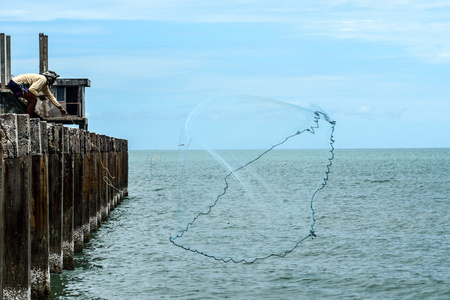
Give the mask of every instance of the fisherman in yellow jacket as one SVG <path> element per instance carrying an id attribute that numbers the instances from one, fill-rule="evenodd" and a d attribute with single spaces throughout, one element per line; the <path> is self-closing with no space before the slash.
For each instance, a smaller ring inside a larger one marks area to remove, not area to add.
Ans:
<path id="1" fill-rule="evenodd" d="M 66 115 L 66 112 L 55 98 L 50 91 L 49 87 L 54 83 L 59 76 L 56 72 L 52 71 L 47 71 L 40 74 L 24 74 L 16 76 L 9 81 L 8 85 L 9 89 L 13 92 L 16 97 L 20 97 L 25 98 L 28 102 L 27 109 L 27 113 L 31 116 L 33 116 L 38 97 L 42 100 L 49 99 L 60 111 L 62 116 Z M 41 91 L 44 95 L 40 95 Z"/>

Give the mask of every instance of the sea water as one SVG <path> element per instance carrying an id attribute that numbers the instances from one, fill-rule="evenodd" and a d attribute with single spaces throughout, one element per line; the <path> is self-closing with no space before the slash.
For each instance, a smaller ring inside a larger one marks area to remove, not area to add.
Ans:
<path id="1" fill-rule="evenodd" d="M 75 270 L 52 275 L 52 299 L 323 299 L 450 299 L 450 149 L 398 149 L 348 150 L 336 149 L 327 187 L 320 192 L 315 200 L 317 238 L 307 240 L 285 258 L 271 258 L 251 264 L 223 263 L 182 249 L 171 244 L 169 239 L 175 224 L 179 178 L 178 151 L 129 151 L 129 194 L 85 245 L 83 252 L 75 254 Z"/>

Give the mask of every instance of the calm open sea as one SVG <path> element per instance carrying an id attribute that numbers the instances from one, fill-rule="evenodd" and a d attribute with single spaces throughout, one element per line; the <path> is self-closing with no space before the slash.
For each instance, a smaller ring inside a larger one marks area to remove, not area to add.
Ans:
<path id="1" fill-rule="evenodd" d="M 271 258 L 250 264 L 223 263 L 184 250 L 171 244 L 169 239 L 175 224 L 179 178 L 178 180 L 178 151 L 159 151 L 149 167 L 154 151 L 130 151 L 129 195 L 95 234 L 82 252 L 75 256 L 75 270 L 52 276 L 52 299 L 327 299 L 450 299 L 450 149 L 402 149 L 344 150 L 336 149 L 328 185 L 315 199 L 317 239 L 305 241 L 285 258 Z"/>

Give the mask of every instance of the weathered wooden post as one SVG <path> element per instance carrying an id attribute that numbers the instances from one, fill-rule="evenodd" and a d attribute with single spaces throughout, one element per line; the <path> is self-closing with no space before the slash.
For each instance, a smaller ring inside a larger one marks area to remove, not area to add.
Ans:
<path id="1" fill-rule="evenodd" d="M 118 204 L 120 204 L 122 199 L 123 199 L 122 188 L 121 179 L 122 181 L 122 176 L 121 171 L 122 167 L 121 154 L 121 139 L 116 139 L 116 182 L 117 194 Z"/>
<path id="2" fill-rule="evenodd" d="M 5 61 L 5 35 L 4 33 L 0 33 L 0 87 L 1 89 L 5 89 L 6 83 L 6 71 L 5 66 L 6 68 Z"/>
<path id="3" fill-rule="evenodd" d="M 96 134 L 96 146 L 95 161 L 97 166 L 96 183 L 95 182 L 96 190 L 96 199 L 97 205 L 96 203 L 97 211 L 96 217 L 97 221 L 97 228 L 101 227 L 102 219 L 101 195 L 101 182 L 104 180 L 101 176 L 101 169 L 103 168 L 101 158 L 101 140 L 100 135 Z"/>
<path id="4" fill-rule="evenodd" d="M 129 168 L 128 147 L 128 142 L 127 140 L 123 140 L 125 141 L 125 150 L 124 148 L 125 154 L 125 171 L 124 175 L 125 181 L 125 187 L 124 185 L 125 191 L 125 195 L 123 196 L 128 196 L 128 184 Z"/>
<path id="5" fill-rule="evenodd" d="M 12 74 L 11 65 L 11 38 L 8 34 L 6 37 L 6 82 L 9 82 L 11 78 Z"/>
<path id="6" fill-rule="evenodd" d="M 70 270 L 74 269 L 73 259 L 74 257 L 74 242 L 73 238 L 74 218 L 74 211 L 73 207 L 74 199 L 74 170 L 73 147 L 73 137 L 72 128 L 64 127 L 64 145 L 63 149 L 64 157 L 63 203 L 63 268 Z"/>
<path id="7" fill-rule="evenodd" d="M 63 171 L 64 167 L 63 160 L 64 132 L 62 124 L 48 123 L 47 128 L 49 143 L 48 173 L 49 183 L 49 243 L 50 250 L 49 259 L 50 271 L 53 273 L 61 273 L 63 269 L 63 252 L 62 248 L 63 226 Z"/>
<path id="8" fill-rule="evenodd" d="M 100 149 L 99 157 L 101 164 L 100 170 L 99 171 L 101 180 L 100 181 L 100 193 L 101 213 L 101 217 L 102 221 L 108 220 L 109 212 L 108 189 L 107 181 L 107 177 L 108 173 L 106 168 L 108 159 L 106 149 L 107 149 L 106 136 L 104 135 L 100 135 Z"/>
<path id="9" fill-rule="evenodd" d="M 110 200 L 112 196 L 112 191 L 110 185 L 111 173 L 110 175 L 109 166 L 111 157 L 110 156 L 110 141 L 111 137 L 107 136 L 105 136 L 102 151 L 104 151 L 105 161 L 104 160 L 105 178 L 104 177 L 105 186 L 106 200 L 108 208 L 108 216 L 110 213 L 114 208 Z"/>
<path id="10" fill-rule="evenodd" d="M 3 150 L 1 139 L 1 133 L 0 135 L 0 299 L 3 299 L 3 275 L 4 253 L 5 248 L 4 239 L 4 222 L 5 218 L 4 211 L 3 190 L 4 188 L 3 177 L 4 179 L 3 172 Z"/>
<path id="11" fill-rule="evenodd" d="M 49 217 L 48 174 L 48 145 L 47 122 L 42 122 L 38 119 L 32 118 L 30 121 L 31 145 L 31 209 L 30 217 L 31 231 L 31 295 L 32 299 L 50 299 L 50 281 L 49 258 Z"/>
<path id="12" fill-rule="evenodd" d="M 123 138 L 121 141 L 121 150 L 120 154 L 121 168 L 120 175 L 121 181 L 121 185 L 120 183 L 121 189 L 122 199 L 125 198 L 126 194 L 126 155 L 126 142 Z"/>
<path id="13" fill-rule="evenodd" d="M 2 278 L 3 280 L 3 297 L 6 299 L 30 299 L 31 295 L 30 280 L 30 204 L 31 189 L 30 180 L 31 175 L 30 168 L 31 164 L 30 147 L 30 125 L 28 115 L 2 114 L 0 117 L 0 131 L 4 157 L 4 184 L 1 191 L 3 195 L 4 207 L 4 243 L 5 243 Z"/>
<path id="14" fill-rule="evenodd" d="M 80 130 L 74 129 L 73 143 L 74 161 L 74 251 L 78 252 L 82 251 L 83 247 L 84 238 L 83 227 L 83 167 L 81 155 L 81 145 L 82 141 L 80 137 L 81 134 Z M 84 142 L 83 145 L 84 148 Z"/>
<path id="15" fill-rule="evenodd" d="M 123 200 L 124 196 L 124 184 L 123 180 L 124 180 L 123 176 L 124 168 L 124 161 L 123 157 L 124 151 L 123 152 L 124 146 L 123 141 L 121 138 L 119 141 L 119 153 L 118 151 L 119 168 L 118 175 L 119 179 L 120 195 L 120 199 Z"/>
<path id="16" fill-rule="evenodd" d="M 91 232 L 96 232 L 98 225 L 97 219 L 98 203 L 98 187 L 97 189 L 98 183 L 98 171 L 97 154 L 98 150 L 97 141 L 97 134 L 93 133 L 90 133 L 91 140 L 90 141 L 91 145 L 90 158 L 90 175 L 89 179 L 90 183 L 90 210 L 89 208 L 90 214 L 90 228 Z"/>
<path id="17" fill-rule="evenodd" d="M 48 36 L 43 33 L 40 33 L 39 36 L 39 72 L 42 73 L 46 71 L 48 71 Z"/>
<path id="18" fill-rule="evenodd" d="M 89 242 L 90 238 L 90 198 L 91 200 L 90 191 L 90 153 L 91 151 L 90 134 L 88 131 L 82 131 L 83 135 L 83 143 L 84 147 L 81 149 L 83 158 L 83 234 L 84 242 Z"/>
<path id="19" fill-rule="evenodd" d="M 116 183 L 118 191 L 117 192 L 118 204 L 120 204 L 123 198 L 121 181 L 122 177 L 121 168 L 122 170 L 121 151 L 121 139 L 116 139 Z"/>
<path id="20" fill-rule="evenodd" d="M 116 198 L 116 189 L 114 185 L 115 169 L 115 142 L 114 144 L 115 139 L 111 137 L 109 139 L 108 165 L 109 177 L 108 175 L 109 189 L 109 197 L 111 205 L 111 210 L 115 209 L 117 205 Z"/>

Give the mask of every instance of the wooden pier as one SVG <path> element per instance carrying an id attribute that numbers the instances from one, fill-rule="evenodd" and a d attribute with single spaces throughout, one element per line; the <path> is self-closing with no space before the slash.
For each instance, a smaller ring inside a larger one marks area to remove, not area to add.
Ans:
<path id="1" fill-rule="evenodd" d="M 127 194 L 128 178 L 128 144 L 126 140 L 101 135 L 81 129 L 65 127 L 61 124 L 51 123 L 20 114 L 0 114 L 0 299 L 50 299 L 50 272 L 60 273 L 65 269 L 73 269 L 73 257 L 75 251 L 82 251 L 84 243 L 88 241 L 90 233 L 94 232 Z"/>

